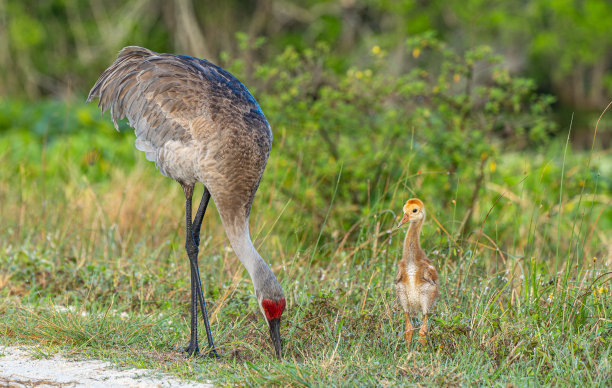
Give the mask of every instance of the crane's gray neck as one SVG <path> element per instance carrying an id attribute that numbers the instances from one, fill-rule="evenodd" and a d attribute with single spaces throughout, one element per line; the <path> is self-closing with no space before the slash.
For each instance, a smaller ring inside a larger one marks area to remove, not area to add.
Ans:
<path id="1" fill-rule="evenodd" d="M 411 222 L 410 224 L 404 240 L 403 258 L 410 261 L 415 260 L 416 256 L 416 252 L 421 249 L 420 246 L 420 235 L 424 220 L 423 218 L 415 222 Z"/>
<path id="2" fill-rule="evenodd" d="M 240 260 L 247 270 L 252 280 L 258 300 L 265 298 L 277 300 L 283 297 L 282 290 L 274 274 L 257 251 L 251 241 L 247 219 L 243 222 L 238 222 L 232 225 L 227 225 L 226 230 L 227 234 L 233 249 Z"/>

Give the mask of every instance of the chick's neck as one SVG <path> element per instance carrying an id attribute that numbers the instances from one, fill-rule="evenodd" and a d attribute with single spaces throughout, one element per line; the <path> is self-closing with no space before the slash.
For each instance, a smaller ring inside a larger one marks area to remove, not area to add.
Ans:
<path id="1" fill-rule="evenodd" d="M 403 254 L 403 259 L 411 261 L 415 260 L 415 252 L 421 249 L 420 246 L 420 233 L 422 228 L 423 222 L 423 218 L 414 222 L 411 222 L 405 236 Z"/>

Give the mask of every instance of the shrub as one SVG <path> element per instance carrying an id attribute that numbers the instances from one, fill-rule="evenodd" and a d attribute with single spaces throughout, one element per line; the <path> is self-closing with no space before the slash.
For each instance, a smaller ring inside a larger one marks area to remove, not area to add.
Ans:
<path id="1" fill-rule="evenodd" d="M 411 37 L 406 44 L 412 55 L 411 71 L 397 75 L 385 73 L 386 52 L 377 45 L 372 48 L 369 64 L 363 68 L 351 67 L 339 73 L 327 46 L 322 44 L 299 53 L 290 47 L 270 63 L 259 66 L 255 72 L 258 98 L 275 132 L 275 151 L 281 168 L 276 170 L 284 191 L 303 211 L 312 214 L 314 222 L 322 222 L 333 197 L 337 202 L 336 211 L 354 215 L 342 218 L 348 225 L 374 208 L 385 209 L 394 191 L 388 190 L 390 183 L 402 180 L 409 195 L 424 195 L 447 207 L 454 198 L 462 209 L 471 212 L 477 202 L 486 168 L 494 170 L 499 147 L 521 148 L 545 143 L 554 125 L 549 118 L 552 97 L 538 94 L 531 80 L 510 75 L 497 55 L 488 46 L 480 46 L 458 54 L 431 33 Z M 461 229 L 469 229 L 469 215 Z M 291 190 L 299 185 L 307 190 Z"/>

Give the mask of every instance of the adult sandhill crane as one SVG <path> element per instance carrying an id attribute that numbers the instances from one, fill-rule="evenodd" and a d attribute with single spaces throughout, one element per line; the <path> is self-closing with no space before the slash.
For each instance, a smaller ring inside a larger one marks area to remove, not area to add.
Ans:
<path id="1" fill-rule="evenodd" d="M 421 344 L 426 345 L 427 327 L 427 315 L 439 295 L 438 275 L 436 270 L 420 246 L 420 234 L 425 218 L 425 208 L 423 202 L 415 197 L 407 201 L 403 207 L 404 215 L 397 227 L 399 227 L 408 221 L 410 224 L 404 242 L 403 254 L 398 266 L 398 271 L 395 281 L 396 293 L 400 304 L 404 311 L 406 320 L 405 335 L 408 347 L 410 347 L 413 333 L 413 328 L 410 317 L 411 313 L 421 312 L 423 316 L 422 326 L 419 332 Z"/>
<path id="2" fill-rule="evenodd" d="M 267 322 L 277 357 L 281 359 L 280 319 L 286 304 L 282 289 L 275 276 L 254 247 L 250 237 L 248 220 L 254 196 L 259 184 L 271 149 L 272 135 L 271 129 L 260 107 L 244 85 L 227 71 L 207 61 L 183 55 L 160 54 L 144 48 L 132 46 L 121 50 L 116 60 L 100 77 L 90 92 L 87 102 L 98 96 L 102 113 L 109 109 L 116 129 L 118 119 L 127 118 L 136 135 L 135 147 L 144 152 L 147 159 L 153 161 L 162 174 L 175 180 L 182 185 L 186 200 L 186 235 L 185 248 L 190 262 L 191 276 L 191 330 L 189 346 L 184 350 L 190 356 L 199 354 L 197 331 L 197 319 L 198 301 L 203 315 L 209 348 L 207 355 L 218 357 L 210 329 L 199 272 L 198 259 L 200 228 L 210 197 L 214 200 L 232 248 L 251 276 L 258 304 Z M 192 195 L 196 182 L 204 183 L 204 191 L 195 217 L 192 222 Z"/>

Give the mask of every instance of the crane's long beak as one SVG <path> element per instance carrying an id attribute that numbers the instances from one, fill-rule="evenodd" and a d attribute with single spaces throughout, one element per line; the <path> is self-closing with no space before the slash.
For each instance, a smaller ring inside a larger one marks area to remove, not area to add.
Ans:
<path id="1" fill-rule="evenodd" d="M 269 325 L 270 336 L 272 340 L 278 360 L 282 359 L 282 350 L 280 332 L 280 318 L 275 318 L 268 321 Z"/>
<path id="2" fill-rule="evenodd" d="M 404 224 L 409 221 L 409 214 L 404 213 L 404 214 L 401 220 L 397 226 L 397 228 L 401 227 Z"/>

